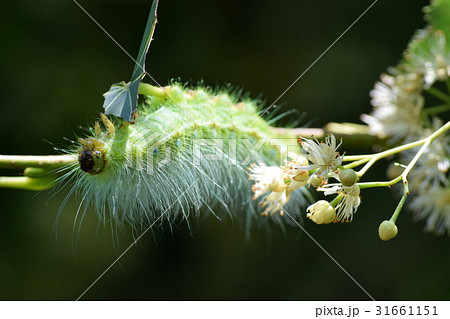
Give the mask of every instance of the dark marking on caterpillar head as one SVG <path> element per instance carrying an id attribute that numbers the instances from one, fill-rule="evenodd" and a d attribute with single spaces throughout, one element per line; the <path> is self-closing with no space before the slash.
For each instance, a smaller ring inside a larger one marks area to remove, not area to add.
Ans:
<path id="1" fill-rule="evenodd" d="M 89 151 L 82 151 L 78 158 L 80 166 L 80 167 L 83 171 L 87 172 L 91 171 L 94 167 L 95 163 L 91 153 L 93 152 Z"/>
<path id="2" fill-rule="evenodd" d="M 105 153 L 101 148 L 103 146 L 103 142 L 100 140 L 90 138 L 86 139 L 80 139 L 81 146 L 78 153 L 79 153 L 78 159 L 81 170 L 90 174 L 97 174 L 102 172 L 106 164 Z"/>
<path id="3" fill-rule="evenodd" d="M 105 163 L 103 154 L 101 151 L 89 150 L 85 150 L 80 152 L 78 159 L 79 160 L 80 168 L 85 172 L 92 174 L 97 174 L 102 172 L 105 166 Z"/>

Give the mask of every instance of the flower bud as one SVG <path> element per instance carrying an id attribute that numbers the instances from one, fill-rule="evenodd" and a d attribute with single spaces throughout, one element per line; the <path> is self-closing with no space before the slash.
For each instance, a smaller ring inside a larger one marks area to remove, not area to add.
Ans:
<path id="1" fill-rule="evenodd" d="M 353 169 L 343 169 L 345 170 L 341 170 L 339 174 L 339 178 L 342 184 L 347 187 L 353 186 L 356 182 L 358 178 L 357 174 L 356 173 Z"/>
<path id="2" fill-rule="evenodd" d="M 309 212 L 306 216 L 310 219 L 317 224 L 328 224 L 336 220 L 336 213 L 335 208 L 330 205 L 330 203 L 324 200 L 320 200 L 315 203 L 311 205 L 307 208 L 308 213 Z"/>
<path id="3" fill-rule="evenodd" d="M 310 184 L 314 187 L 316 188 L 322 186 L 323 182 L 324 182 L 324 178 L 323 177 L 319 177 L 313 176 L 310 178 Z"/>
<path id="4" fill-rule="evenodd" d="M 390 220 L 384 220 L 380 225 L 378 230 L 379 236 L 383 241 L 387 241 L 393 238 L 397 235 L 398 231 L 398 229 L 394 222 Z"/>

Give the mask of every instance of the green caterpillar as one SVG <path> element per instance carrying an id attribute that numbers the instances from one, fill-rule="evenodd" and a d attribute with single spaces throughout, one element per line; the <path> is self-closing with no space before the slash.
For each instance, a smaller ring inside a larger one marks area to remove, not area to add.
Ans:
<path id="1" fill-rule="evenodd" d="M 258 102 L 247 99 L 239 100 L 239 95 L 201 87 L 191 90 L 177 83 L 161 89 L 142 83 L 139 91 L 144 94 L 134 124 L 125 121 L 109 120 L 105 115 L 101 115 L 106 131 L 101 129 L 98 121 L 90 131 L 90 135 L 79 139 L 79 144 L 67 152 L 78 156 L 78 163 L 72 164 L 70 172 L 63 177 L 74 182 L 68 197 L 75 191 L 82 197 L 78 213 L 84 215 L 88 207 L 92 206 L 102 221 L 112 219 L 119 225 L 128 224 L 135 228 L 142 228 L 156 221 L 174 223 L 182 219 L 189 222 L 191 216 L 198 217 L 203 214 L 210 214 L 219 219 L 228 218 L 245 227 L 248 233 L 253 222 L 268 226 L 271 219 L 281 223 L 285 216 L 261 217 L 261 210 L 252 198 L 251 187 L 247 167 L 255 162 L 279 166 L 285 157 L 288 145 L 297 146 L 295 137 L 280 136 L 264 119 L 260 118 Z M 292 216 L 298 217 L 305 202 L 301 192 L 295 192 L 286 206 Z"/>

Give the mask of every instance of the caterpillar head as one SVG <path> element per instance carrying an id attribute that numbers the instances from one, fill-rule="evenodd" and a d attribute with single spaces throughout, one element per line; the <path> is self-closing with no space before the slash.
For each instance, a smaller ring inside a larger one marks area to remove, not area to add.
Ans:
<path id="1" fill-rule="evenodd" d="M 93 138 L 88 138 L 86 139 L 79 139 L 81 146 L 78 151 L 78 159 L 81 170 L 90 174 L 94 175 L 102 172 L 106 164 L 105 152 L 103 149 L 105 143 L 101 140 Z"/>

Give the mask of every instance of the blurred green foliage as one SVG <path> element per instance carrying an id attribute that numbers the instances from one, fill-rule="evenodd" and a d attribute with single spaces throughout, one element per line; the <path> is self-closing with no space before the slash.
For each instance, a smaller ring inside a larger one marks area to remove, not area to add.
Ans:
<path id="1" fill-rule="evenodd" d="M 425 7 L 424 10 L 426 13 L 425 19 L 430 22 L 433 28 L 438 30 L 442 30 L 446 36 L 447 46 L 449 46 L 450 40 L 450 9 L 450 1 L 446 0 L 431 0 L 432 5 Z"/>
<path id="2" fill-rule="evenodd" d="M 208 299 L 240 300 L 244 299 L 357 300 L 369 298 L 299 229 L 291 227 L 284 233 L 277 228 L 271 233 L 255 231 L 249 243 L 245 242 L 243 232 L 228 221 L 220 222 L 211 217 L 194 224 L 192 236 L 183 222 L 175 228 L 148 234 L 86 294 L 85 299 L 149 300 Z M 159 21 L 147 60 L 147 70 L 163 85 L 174 77 L 195 84 L 202 80 L 212 86 L 236 85 L 272 103 L 373 1 L 280 1 L 275 9 L 272 1 L 203 1 L 161 1 L 158 14 Z M 71 1 L 52 0 L 40 2 L 18 0 L 0 3 L 1 83 L 1 154 L 54 154 L 53 145 L 65 147 L 68 143 L 63 137 L 71 139 L 98 116 L 103 102 L 102 95 L 112 84 L 127 78 L 133 67 L 132 61 Z M 59 217 L 57 236 L 53 228 L 59 208 L 67 192 L 32 192 L 1 189 L 0 217 L 0 299 L 13 300 L 76 299 L 133 239 L 127 228 L 117 234 L 121 246 L 114 249 L 110 226 L 99 225 L 94 213 L 88 210 L 76 247 L 72 250 L 72 241 L 77 237 L 72 228 L 79 198 L 71 198 Z M 377 300 L 449 299 L 450 239 L 422 233 L 423 223 L 413 223 L 408 212 L 403 212 L 398 222 L 399 234 L 393 241 L 384 243 L 376 236 L 379 223 L 390 216 L 397 204 L 391 193 L 385 189 L 363 191 L 363 202 L 352 224 L 318 226 L 306 220 L 305 227 L 350 274 Z M 370 112 L 369 90 L 387 66 L 396 64 L 414 31 L 424 26 L 421 9 L 427 1 L 380 1 L 280 100 L 280 112 L 295 108 L 307 114 L 303 124 L 310 120 L 319 127 L 330 121 L 359 121 L 359 114 Z M 151 3 L 140 1 L 103 1 L 78 1 L 132 56 L 136 55 Z M 384 176 L 384 166 L 379 164 L 373 176 Z"/>

